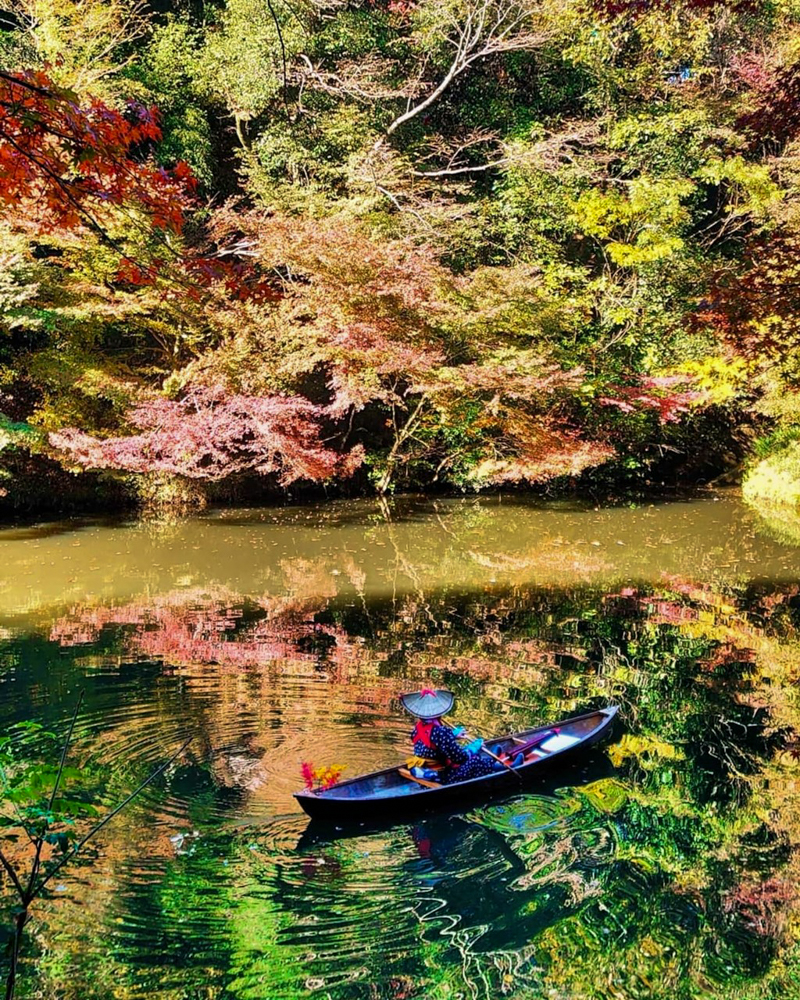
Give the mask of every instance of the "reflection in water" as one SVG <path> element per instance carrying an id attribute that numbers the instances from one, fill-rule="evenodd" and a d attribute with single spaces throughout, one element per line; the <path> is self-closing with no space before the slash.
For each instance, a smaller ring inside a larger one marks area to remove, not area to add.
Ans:
<path id="1" fill-rule="evenodd" d="M 108 829 L 97 859 L 66 880 L 41 910 L 26 960 L 22 995 L 87 1000 L 116 997 L 366 1000 L 397 998 L 706 998 L 792 996 L 800 973 L 798 735 L 800 560 L 797 551 L 756 535 L 747 514 L 731 497 L 629 511 L 544 507 L 502 500 L 398 503 L 386 519 L 375 504 L 212 514 L 164 530 L 88 523 L 2 532 L 0 722 L 31 718 L 62 727 L 80 687 L 86 688 L 75 753 L 113 801 L 193 732 L 192 749 Z M 470 811 L 394 827 L 340 831 L 309 826 L 293 801 L 302 761 L 344 764 L 348 774 L 394 764 L 408 752 L 409 723 L 396 704 L 397 693 L 423 681 L 449 686 L 458 694 L 457 718 L 477 734 L 507 731 L 611 701 L 621 704 L 623 723 L 616 743 L 528 793 Z"/>
<path id="2" fill-rule="evenodd" d="M 353 600 L 395 598 L 406 594 L 512 585 L 612 584 L 623 580 L 654 584 L 674 574 L 711 585 L 763 578 L 778 582 L 797 582 L 796 551 L 756 534 L 756 516 L 731 496 L 678 503 L 601 509 L 561 504 L 542 505 L 508 497 L 435 500 L 401 498 L 391 505 L 370 501 L 346 501 L 325 506 L 247 511 L 220 511 L 170 525 L 135 524 L 124 526 L 87 521 L 0 530 L 0 617 L 11 615 L 15 621 L 73 603 L 127 603 L 141 598 L 183 592 L 187 599 L 212 587 L 224 603 L 226 594 L 279 604 L 287 592 L 307 600 L 336 592 Z"/>

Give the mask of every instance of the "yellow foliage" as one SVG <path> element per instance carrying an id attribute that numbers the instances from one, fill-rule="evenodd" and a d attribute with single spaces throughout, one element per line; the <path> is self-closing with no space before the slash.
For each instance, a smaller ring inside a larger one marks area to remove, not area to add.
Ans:
<path id="1" fill-rule="evenodd" d="M 334 764 L 317 768 L 313 771 L 315 780 L 324 788 L 329 787 L 337 783 L 344 769 L 343 765 Z"/>
<path id="2" fill-rule="evenodd" d="M 632 735 L 625 733 L 618 742 L 609 748 L 608 753 L 615 767 L 619 767 L 624 760 L 632 756 L 638 757 L 644 754 L 648 754 L 666 759 L 677 760 L 685 759 L 682 751 L 669 744 L 654 737 Z"/>
<path id="3" fill-rule="evenodd" d="M 796 508 L 800 503 L 800 442 L 794 441 L 780 451 L 764 459 L 749 470 L 742 483 L 742 492 L 745 500 L 755 504 L 762 503 Z"/>
<path id="4" fill-rule="evenodd" d="M 752 363 L 740 357 L 730 359 L 725 357 L 712 355 L 697 361 L 690 361 L 681 366 L 680 372 L 691 376 L 698 390 L 704 393 L 708 402 L 714 404 L 720 404 L 730 401 L 746 390 L 753 373 L 754 367 Z"/>
<path id="5" fill-rule="evenodd" d="M 628 789 L 624 784 L 611 778 L 606 778 L 592 783 L 579 789 L 581 795 L 587 799 L 591 805 L 599 811 L 608 814 L 615 813 L 624 805 L 628 797 Z"/>
<path id="6" fill-rule="evenodd" d="M 114 97 L 113 89 L 107 87 L 106 80 L 127 65 L 126 47 L 146 36 L 150 30 L 150 10 L 142 0 L 10 0 L 10 8 L 27 28 L 28 41 L 33 44 L 39 57 L 50 65 L 53 79 L 82 93 L 90 90 L 93 96 Z"/>

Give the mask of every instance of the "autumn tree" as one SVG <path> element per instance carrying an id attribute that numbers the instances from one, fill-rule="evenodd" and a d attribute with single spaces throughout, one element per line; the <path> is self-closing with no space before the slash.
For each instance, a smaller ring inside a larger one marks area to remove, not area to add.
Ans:
<path id="1" fill-rule="evenodd" d="M 353 488 L 550 482 L 605 466 L 609 475 L 645 472 L 653 454 L 686 455 L 698 420 L 735 428 L 790 384 L 793 309 L 791 252 L 796 228 L 796 15 L 790 5 L 684 0 L 678 4 L 565 3 L 548 0 L 378 0 L 366 5 L 231 1 L 220 7 L 164 13 L 131 2 L 64 4 L 15 0 L 3 41 L 5 67 L 0 78 L 0 197 L 5 207 L 0 251 L 10 264 L 0 289 L 4 341 L 0 378 L 9 430 L 4 455 L 35 446 L 70 469 L 101 468 L 144 483 L 149 459 L 175 482 L 200 484 L 264 473 L 264 483 L 342 476 L 359 466 Z"/>

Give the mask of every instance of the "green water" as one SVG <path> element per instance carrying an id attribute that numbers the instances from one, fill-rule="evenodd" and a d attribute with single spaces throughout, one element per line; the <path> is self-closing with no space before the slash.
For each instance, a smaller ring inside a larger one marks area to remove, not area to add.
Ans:
<path id="1" fill-rule="evenodd" d="M 26 943 L 19 996 L 65 1000 L 148 997 L 170 1000 L 361 1000 L 719 998 L 800 997 L 800 780 L 795 729 L 800 727 L 800 551 L 770 536 L 733 495 L 708 497 L 626 509 L 533 504 L 509 498 L 351 503 L 277 510 L 218 511 L 170 526 L 77 521 L 0 530 L 0 732 L 30 718 L 62 732 L 83 689 L 74 756 L 109 804 L 119 799 L 191 734 L 191 749 L 100 835 L 97 845 L 39 906 Z M 293 802 L 302 762 L 345 765 L 347 775 L 396 763 L 408 754 L 409 725 L 396 700 L 403 690 L 438 684 L 457 692 L 456 717 L 476 735 L 523 727 L 605 703 L 620 704 L 622 721 L 612 743 L 572 770 L 510 799 L 448 817 L 337 837 L 319 835 Z M 12 900 L 0 896 L 8 924 Z"/>

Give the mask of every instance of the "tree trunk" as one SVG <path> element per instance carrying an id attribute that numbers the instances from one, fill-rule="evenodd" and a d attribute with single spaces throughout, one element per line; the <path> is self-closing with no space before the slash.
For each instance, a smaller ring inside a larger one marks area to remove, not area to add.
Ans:
<path id="1" fill-rule="evenodd" d="M 418 421 L 424 406 L 428 399 L 427 395 L 422 395 L 415 409 L 396 437 L 395 441 L 387 457 L 385 469 L 377 484 L 377 491 L 382 495 L 388 491 L 392 478 L 397 459 L 403 444 L 411 434 Z"/>
<path id="2" fill-rule="evenodd" d="M 6 984 L 5 1000 L 13 1000 L 17 973 L 18 962 L 22 944 L 24 929 L 28 919 L 28 911 L 26 906 L 17 916 L 15 924 L 15 932 L 12 947 L 11 962 Z"/>

